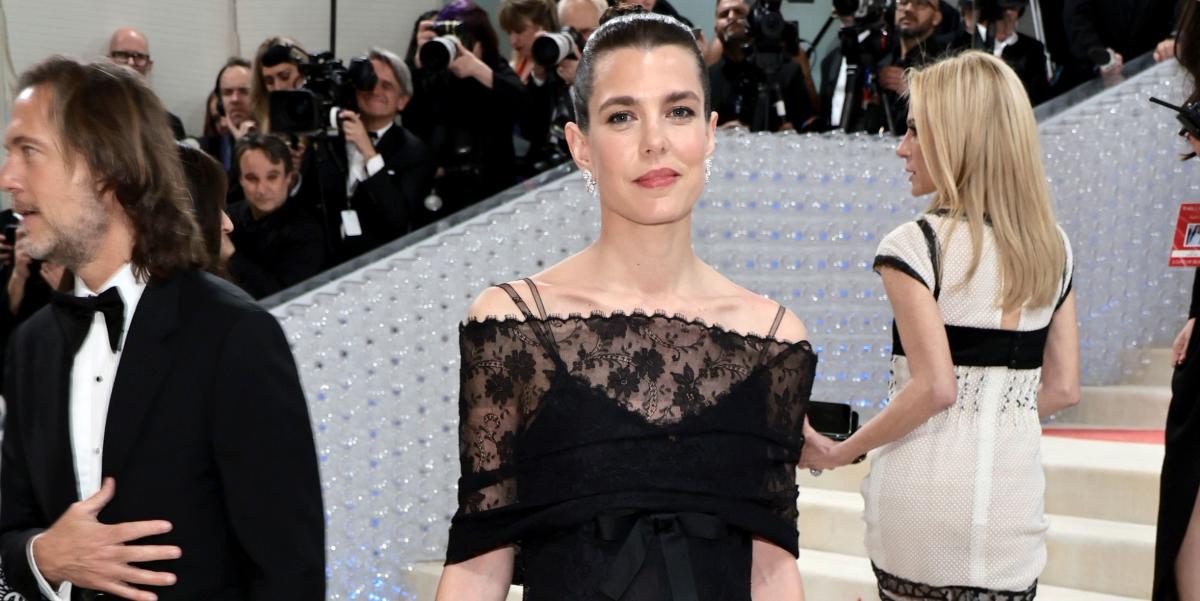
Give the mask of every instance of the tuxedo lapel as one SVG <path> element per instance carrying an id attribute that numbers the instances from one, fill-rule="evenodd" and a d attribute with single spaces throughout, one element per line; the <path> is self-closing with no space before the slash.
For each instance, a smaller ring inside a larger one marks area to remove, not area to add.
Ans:
<path id="1" fill-rule="evenodd" d="M 154 405 L 160 389 L 173 363 L 174 353 L 168 336 L 178 327 L 181 275 L 176 275 L 161 283 L 148 285 L 138 304 L 125 341 L 113 386 L 105 428 L 102 473 L 105 477 L 116 475 L 126 462 L 141 432 L 146 415 Z"/>
<path id="2" fill-rule="evenodd" d="M 66 324 L 52 307 L 54 332 L 40 343 L 46 355 L 41 354 L 32 369 L 35 373 L 36 388 L 45 387 L 45 402 L 30 403 L 29 409 L 36 417 L 32 429 L 46 444 L 27 444 L 29 465 L 44 467 L 30 470 L 35 489 L 45 494 L 50 515 L 58 516 L 72 503 L 78 500 L 78 489 L 70 433 L 70 378 L 74 357 L 67 344 Z"/>

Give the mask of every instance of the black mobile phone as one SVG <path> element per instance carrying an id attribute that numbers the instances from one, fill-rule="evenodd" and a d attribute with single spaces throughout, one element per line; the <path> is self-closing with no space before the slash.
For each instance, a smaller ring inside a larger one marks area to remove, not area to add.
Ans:
<path id="1" fill-rule="evenodd" d="M 18 226 L 17 224 L 7 224 L 4 228 L 4 240 L 7 245 L 11 246 L 15 245 L 16 233 Z"/>

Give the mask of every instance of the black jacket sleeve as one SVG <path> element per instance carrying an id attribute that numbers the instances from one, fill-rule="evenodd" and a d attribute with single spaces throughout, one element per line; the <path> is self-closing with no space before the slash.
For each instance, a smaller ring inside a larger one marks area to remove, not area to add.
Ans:
<path id="1" fill-rule="evenodd" d="M 362 208 L 362 203 L 366 202 L 371 213 L 382 217 L 385 222 L 389 240 L 398 237 L 431 221 L 431 217 L 424 208 L 424 200 L 431 190 L 436 169 L 431 150 L 415 136 L 409 136 L 401 152 L 384 155 L 384 167 L 364 181 L 359 184 L 361 191 L 356 190 L 354 201 L 356 208 Z"/>
<path id="2" fill-rule="evenodd" d="M 1193 284 L 1190 309 L 1188 315 L 1189 319 L 1200 317 L 1200 268 L 1197 268 Z"/>
<path id="3" fill-rule="evenodd" d="M 324 546 L 324 518 L 315 444 L 307 407 L 296 368 L 281 327 L 272 315 L 259 309 L 240 317 L 225 340 L 218 368 L 213 423 L 214 454 L 230 523 L 249 565 L 246 572 L 250 600 L 284 599 L 304 601 L 317 601 L 325 599 Z"/>
<path id="4" fill-rule="evenodd" d="M 236 251 L 229 259 L 228 268 L 238 285 L 256 299 L 261 299 L 319 273 L 324 266 L 326 257 L 324 237 L 321 228 L 315 221 L 306 220 L 292 223 L 277 238 L 280 248 L 277 253 L 285 259 L 268 265 L 254 259 L 244 252 Z"/>

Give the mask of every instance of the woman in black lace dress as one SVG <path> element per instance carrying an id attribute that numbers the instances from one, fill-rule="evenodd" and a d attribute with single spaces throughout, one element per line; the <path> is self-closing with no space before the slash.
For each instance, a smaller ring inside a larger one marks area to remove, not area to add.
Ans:
<path id="1" fill-rule="evenodd" d="M 1173 344 L 1173 360 L 1176 366 L 1172 382 L 1172 396 L 1165 429 L 1165 455 L 1161 473 L 1153 601 L 1200 601 L 1200 442 L 1200 347 L 1200 337 L 1192 336 L 1195 320 L 1200 314 L 1200 271 L 1198 269 L 1193 289 L 1189 318 Z M 1182 4 L 1175 55 L 1189 75 L 1192 88 L 1188 103 L 1200 101 L 1200 8 L 1195 1 Z M 1200 141 L 1189 135 L 1188 140 L 1193 151 L 1200 153 Z"/>
<path id="2" fill-rule="evenodd" d="M 803 600 L 797 555 L 795 472 L 804 438 L 801 434 L 816 361 L 799 318 L 784 308 L 732 283 L 700 260 L 691 249 L 691 212 L 706 180 L 706 158 L 714 151 L 716 115 L 710 111 L 705 67 L 689 30 L 673 19 L 638 12 L 611 17 L 593 34 L 583 53 L 575 87 L 578 122 L 567 129 L 573 157 L 601 204 L 601 231 L 595 244 L 532 278 L 484 290 L 472 306 L 468 322 L 461 327 L 460 454 L 459 508 L 453 520 L 438 600 L 503 600 L 511 581 L 524 585 L 525 600 L 722 601 Z"/>

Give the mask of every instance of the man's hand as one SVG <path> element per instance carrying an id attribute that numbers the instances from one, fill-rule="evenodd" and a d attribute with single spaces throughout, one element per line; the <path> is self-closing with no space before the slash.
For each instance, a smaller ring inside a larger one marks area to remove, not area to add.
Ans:
<path id="1" fill-rule="evenodd" d="M 257 129 L 257 125 L 252 119 L 246 119 L 236 126 L 232 126 L 232 122 L 228 122 L 230 131 L 235 141 L 239 141 L 248 134 Z M 225 120 L 229 120 L 227 116 Z"/>
<path id="2" fill-rule="evenodd" d="M 898 66 L 892 65 L 884 67 L 879 70 L 879 84 L 884 88 L 898 94 L 904 94 L 907 90 L 907 83 L 904 76 L 904 69 Z"/>
<path id="3" fill-rule="evenodd" d="M 1186 355 L 1195 322 L 1195 318 L 1191 318 L 1185 324 L 1175 339 L 1172 348 L 1172 361 L 1175 366 L 1181 365 L 1186 359 Z"/>
<path id="4" fill-rule="evenodd" d="M 15 316 L 18 312 L 22 302 L 26 283 L 30 274 L 30 265 L 32 260 L 25 247 L 21 242 L 23 236 L 22 230 L 18 228 L 12 249 L 13 257 L 13 268 L 9 280 L 6 284 L 9 302 L 8 311 Z"/>
<path id="5" fill-rule="evenodd" d="M 1153 57 L 1155 62 L 1160 62 L 1171 59 L 1175 57 L 1175 38 L 1167 38 L 1158 44 L 1154 52 Z"/>
<path id="6" fill-rule="evenodd" d="M 364 158 L 364 160 L 369 160 L 377 154 L 373 144 L 370 140 L 368 133 L 360 118 L 359 114 L 348 110 L 343 110 L 339 114 L 342 124 L 342 130 L 346 140 L 352 143 Z"/>
<path id="7" fill-rule="evenodd" d="M 570 57 L 558 63 L 560 64 L 556 68 L 556 72 L 558 75 L 568 86 L 573 85 L 578 67 L 578 60 L 572 57 Z"/>
<path id="8" fill-rule="evenodd" d="M 173 546 L 125 545 L 130 541 L 167 533 L 173 525 L 163 520 L 132 522 L 110 525 L 100 523 L 97 518 L 99 512 L 112 499 L 115 492 L 115 480 L 106 477 L 100 490 L 90 498 L 72 504 L 54 524 L 35 539 L 32 548 L 34 560 L 43 577 L 56 588 L 64 582 L 70 582 L 75 586 L 108 593 L 136 601 L 157 601 L 157 595 L 131 585 L 171 586 L 177 579 L 172 573 L 151 571 L 131 566 L 130 563 L 178 559 L 181 555 L 180 547 Z"/>

